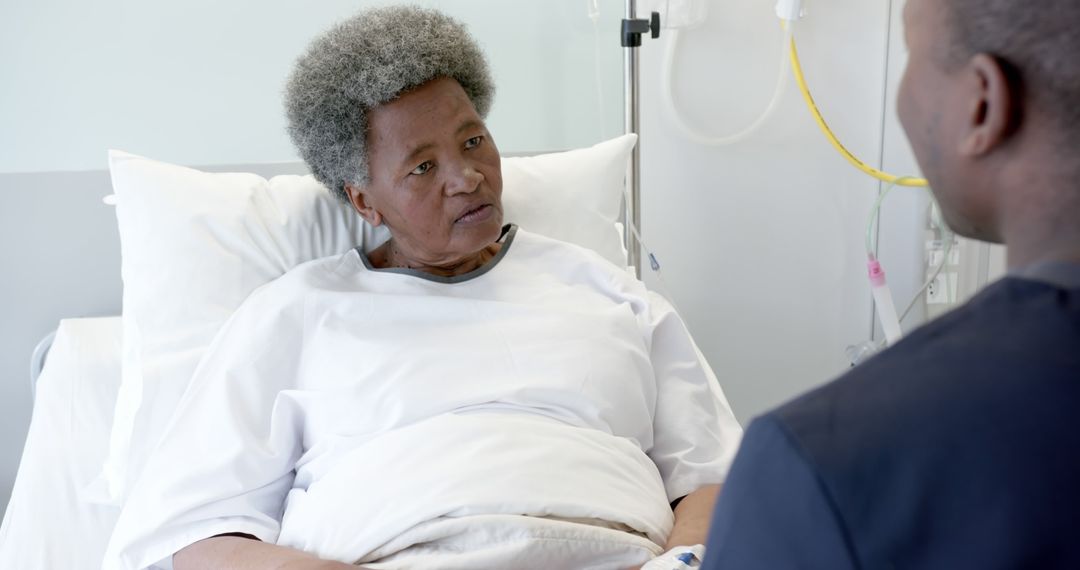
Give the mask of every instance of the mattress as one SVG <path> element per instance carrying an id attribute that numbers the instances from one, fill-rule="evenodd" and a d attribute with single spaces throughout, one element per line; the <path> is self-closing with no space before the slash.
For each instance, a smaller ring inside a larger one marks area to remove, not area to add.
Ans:
<path id="1" fill-rule="evenodd" d="M 119 512 L 116 507 L 92 504 L 84 500 L 83 490 L 98 475 L 106 454 L 114 404 L 120 380 L 121 330 L 119 317 L 62 320 L 39 381 L 31 423 L 11 498 L 0 529 L 0 569 L 99 569 L 108 540 Z"/>

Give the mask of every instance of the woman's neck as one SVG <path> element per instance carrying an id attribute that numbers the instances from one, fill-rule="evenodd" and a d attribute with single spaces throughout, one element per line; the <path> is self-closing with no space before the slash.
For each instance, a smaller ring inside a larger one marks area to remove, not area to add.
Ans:
<path id="1" fill-rule="evenodd" d="M 473 254 L 460 259 L 444 263 L 430 263 L 415 259 L 399 249 L 392 238 L 390 240 L 370 253 L 368 257 L 371 264 L 378 269 L 401 268 L 416 270 L 442 277 L 454 277 L 474 271 L 485 265 L 495 258 L 501 249 L 502 244 L 498 242 L 493 243 Z"/>

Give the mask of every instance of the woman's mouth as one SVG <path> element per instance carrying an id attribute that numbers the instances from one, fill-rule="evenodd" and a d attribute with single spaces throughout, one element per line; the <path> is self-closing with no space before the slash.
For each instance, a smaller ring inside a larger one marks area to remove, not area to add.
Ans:
<path id="1" fill-rule="evenodd" d="M 490 204 L 484 204 L 467 212 L 458 218 L 454 223 L 461 224 L 469 224 L 487 221 L 494 214 L 494 207 Z"/>

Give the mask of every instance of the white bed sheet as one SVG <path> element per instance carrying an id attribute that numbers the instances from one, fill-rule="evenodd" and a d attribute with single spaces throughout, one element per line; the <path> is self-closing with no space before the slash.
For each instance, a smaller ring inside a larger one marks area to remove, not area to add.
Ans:
<path id="1" fill-rule="evenodd" d="M 121 330 L 119 317 L 62 320 L 39 381 L 31 424 L 13 491 L 0 531 L 0 569 L 100 569 L 104 551 L 118 515 L 116 507 L 91 504 L 83 500 L 83 490 L 99 472 L 106 452 L 115 400 L 120 380 Z"/>

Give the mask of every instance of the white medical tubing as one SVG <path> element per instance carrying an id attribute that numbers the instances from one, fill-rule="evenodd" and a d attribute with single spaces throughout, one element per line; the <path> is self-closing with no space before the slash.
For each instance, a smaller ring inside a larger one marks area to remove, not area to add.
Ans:
<path id="1" fill-rule="evenodd" d="M 881 208 L 886 197 L 897 185 L 917 179 L 909 176 L 898 177 L 898 178 L 886 186 L 884 190 L 880 192 L 868 219 L 866 232 L 865 245 L 868 257 L 874 259 L 876 255 L 876 245 L 873 239 L 875 223 L 878 219 Z M 937 278 L 940 274 L 950 254 L 954 239 L 952 233 L 946 230 L 944 233 L 945 247 L 942 262 L 938 264 L 936 268 L 915 294 L 899 317 L 899 322 L 903 322 L 909 314 L 922 295 Z M 931 193 L 931 200 L 935 199 Z"/>
<path id="2" fill-rule="evenodd" d="M 908 315 L 922 296 L 929 288 L 931 284 L 935 282 L 945 266 L 948 262 L 951 251 L 955 241 L 955 237 L 952 233 L 947 231 L 944 238 L 945 244 L 941 260 L 933 272 L 916 293 L 903 312 L 899 317 L 902 322 Z"/>
<path id="3" fill-rule="evenodd" d="M 661 266 L 656 256 L 643 239 L 638 228 L 635 225 L 631 224 L 627 226 L 637 242 L 647 255 L 651 269 L 657 278 L 657 285 L 660 289 L 659 293 L 669 302 L 676 311 L 681 313 L 675 301 L 672 293 L 661 270 Z M 640 279 L 640 271 L 638 271 Z"/>
<path id="4" fill-rule="evenodd" d="M 724 146 L 738 143 L 748 138 L 755 133 L 770 119 L 781 99 L 788 81 L 789 64 L 787 50 L 792 38 L 793 26 L 788 25 L 785 29 L 781 43 L 779 69 L 772 95 L 763 112 L 744 128 L 732 134 L 723 136 L 714 136 L 701 133 L 690 126 L 681 113 L 674 95 L 674 71 L 675 55 L 678 49 L 680 34 L 679 30 L 669 31 L 670 39 L 666 49 L 662 72 L 664 86 L 662 90 L 665 104 L 676 126 L 686 138 L 698 144 L 710 146 Z"/>
<path id="5" fill-rule="evenodd" d="M 902 332 L 891 293 L 886 281 L 884 272 L 876 259 L 871 258 L 868 263 L 868 270 L 876 309 L 888 345 L 892 345 L 902 337 Z"/>

